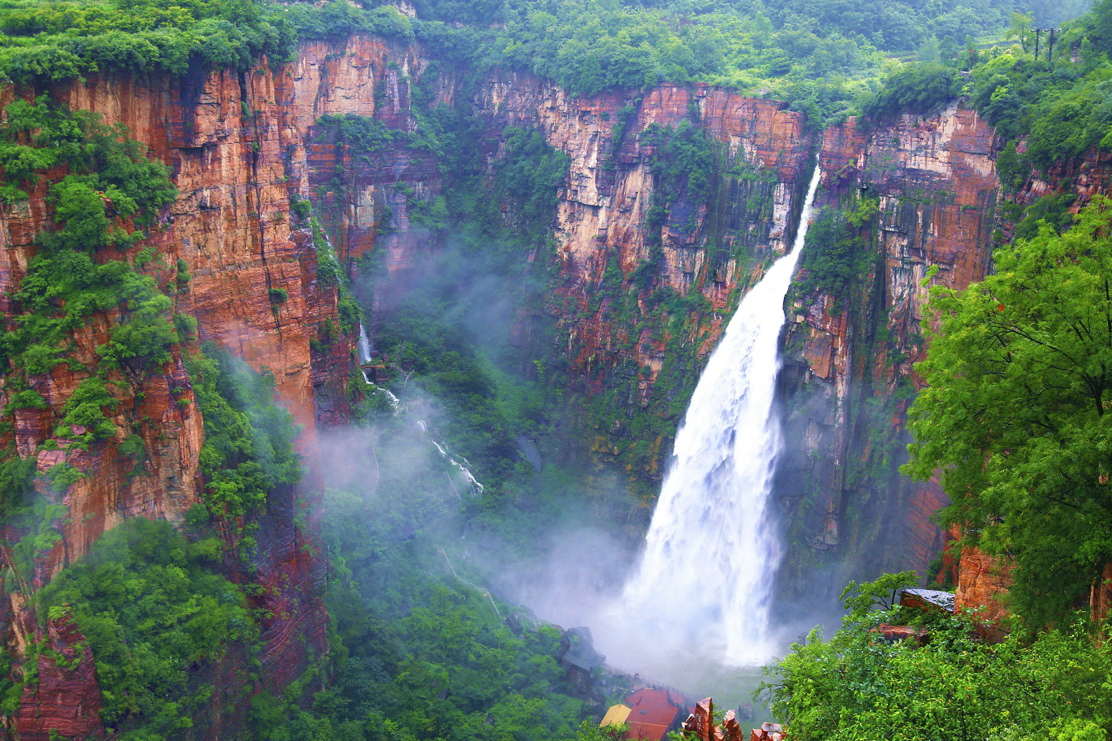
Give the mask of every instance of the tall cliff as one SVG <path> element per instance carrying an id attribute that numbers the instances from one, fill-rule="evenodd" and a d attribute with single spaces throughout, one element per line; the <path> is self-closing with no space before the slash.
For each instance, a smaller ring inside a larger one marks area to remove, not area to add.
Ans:
<path id="1" fill-rule="evenodd" d="M 825 582 L 836 592 L 845 581 L 885 570 L 917 569 L 921 574 L 942 549 L 944 537 L 927 518 L 946 501 L 937 482 L 918 483 L 901 476 L 897 469 L 906 459 L 905 414 L 918 382 L 911 368 L 927 352 L 920 327 L 929 284 L 962 288 L 983 276 L 990 266 L 998 193 L 995 171 L 994 132 L 976 113 L 956 103 L 934 117 L 904 115 L 891 124 L 865 131 L 852 119 L 825 132 L 819 156 L 827 209 L 844 210 L 872 200 L 876 212 L 852 232 L 858 255 L 849 295 L 794 291 L 784 343 L 786 357 L 781 382 L 788 440 L 797 441 L 779 467 L 779 495 L 790 546 L 781 578 L 790 597 L 801 598 Z M 816 581 L 815 574 L 831 570 L 838 578 Z"/>
<path id="2" fill-rule="evenodd" d="M 342 398 L 350 358 L 342 349 L 327 357 L 310 353 L 310 334 L 337 314 L 337 291 L 317 281 L 317 254 L 308 225 L 292 223 L 286 144 L 301 139 L 285 78 L 263 66 L 242 75 L 226 71 L 175 78 L 158 75 L 100 78 L 46 90 L 4 89 L 3 101 L 48 94 L 72 108 L 100 113 L 108 124 L 122 123 L 158 159 L 171 166 L 180 197 L 164 211 L 146 244 L 156 248 L 168 265 L 183 260 L 192 276 L 187 287 L 174 292 L 177 312 L 197 317 L 199 339 L 218 343 L 275 376 L 278 397 L 303 427 L 299 445 L 306 456 L 313 456 L 316 424 L 343 420 L 343 408 L 328 413 L 314 403 L 314 391 Z M 177 523 L 200 498 L 199 454 L 204 440 L 201 417 L 179 349 L 171 361 L 128 393 L 116 390 L 118 405 L 111 421 L 120 430 L 137 430 L 145 448 L 141 469 L 119 450 L 125 433 L 84 450 L 51 444 L 66 403 L 85 374 L 60 364 L 48 375 L 28 379 L 48 404 L 44 410 L 17 410 L 11 440 L 21 456 L 37 456 L 40 473 L 66 461 L 84 475 L 57 495 L 45 485 L 41 490 L 66 508 L 56 520 L 60 543 L 36 558 L 32 588 L 42 585 L 61 569 L 86 553 L 97 536 L 131 517 L 165 518 Z M 280 692 L 327 650 L 322 599 L 326 565 L 311 516 L 305 525 L 298 514 L 317 498 L 311 480 L 299 490 L 273 490 L 258 521 L 256 556 L 248 564 L 226 563 L 233 580 L 258 584 L 252 603 L 262 618 L 260 672 L 265 688 Z M 89 666 L 55 673 L 44 671 L 40 655 L 37 687 L 24 688 L 23 708 L 12 725 L 22 739 L 46 738 L 51 728 L 67 728 L 66 711 L 96 703 Z M 0 221 L 3 293 L 9 294 L 21 281 L 48 213 L 42 188 L 27 201 L 5 208 Z M 195 718 L 193 736 L 215 738 L 238 732 L 246 721 L 244 660 L 233 655 L 209 677 L 222 700 L 211 704 L 209 717 Z M 17 657 L 44 637 L 23 592 L 12 592 L 8 639 Z M 76 360 L 95 368 L 97 346 L 106 340 L 112 317 L 98 313 L 74 335 Z M 70 682 L 74 671 L 83 676 L 87 692 L 58 692 L 51 682 Z"/>
<path id="3" fill-rule="evenodd" d="M 235 72 L 99 77 L 42 90 L 6 88 L 2 102 L 49 95 L 75 110 L 93 110 L 109 124 L 122 123 L 153 157 L 171 166 L 178 195 L 144 243 L 191 274 L 188 285 L 171 292 L 169 275 L 159 278 L 179 312 L 198 319 L 197 339 L 221 345 L 275 378 L 277 397 L 302 426 L 300 452 L 313 459 L 317 426 L 344 423 L 348 413 L 347 379 L 353 373 L 353 325 L 342 314 L 337 286 L 318 277 L 318 264 L 333 255 L 290 199 L 314 202 L 341 261 L 350 263 L 370 250 L 384 255 L 390 283 L 401 291 L 420 257 L 443 243 L 408 213 L 414 201 L 438 194 L 444 176 L 433 156 L 403 141 L 371 159 L 331 145 L 316 122 L 326 114 L 353 114 L 375 119 L 393 131 L 413 133 L 419 125 L 411 100 L 418 84 L 424 108 L 452 103 L 483 124 L 481 152 L 492 171 L 508 127 L 537 128 L 550 145 L 570 155 L 571 173 L 554 217 L 559 261 L 553 292 L 536 312 L 557 330 L 551 346 L 537 347 L 528 311 L 518 317 L 523 351 L 567 360 L 568 387 L 599 403 L 580 418 L 580 433 L 600 455 L 624 461 L 632 475 L 656 478 L 670 444 L 659 434 L 640 440 L 645 429 L 674 428 L 698 372 L 743 291 L 791 238 L 810 148 L 801 117 L 780 105 L 697 86 L 663 86 L 637 96 L 614 94 L 579 100 L 532 76 L 498 73 L 476 83 L 458 80 L 416 48 L 358 36 L 345 42 L 305 44 L 295 62 Z M 55 520 L 61 541 L 36 559 L 33 589 L 85 554 L 99 535 L 134 516 L 180 521 L 201 498 L 199 456 L 204 440 L 202 418 L 181 356 L 193 347 L 181 347 L 167 364 L 118 397 L 112 424 L 139 432 L 146 451 L 141 471 L 119 450 L 124 434 L 82 450 L 56 444 L 58 421 L 84 374 L 64 365 L 30 381 L 48 408 L 15 410 L 10 440 L 22 457 L 37 457 L 40 473 L 64 461 L 84 475 L 60 493 L 42 487 L 67 513 Z M 252 601 L 263 618 L 260 678 L 269 690 L 286 688 L 326 651 L 322 596 L 325 567 L 314 524 L 315 483 L 307 479 L 298 490 L 272 490 L 257 530 L 258 552 L 249 571 L 229 561 L 225 569 L 235 581 L 260 584 Z M 38 655 L 38 681 L 8 724 L 23 738 L 44 737 L 100 703 L 93 673 Z M 27 201 L 5 207 L 0 222 L 3 294 L 18 288 L 51 212 L 41 187 Z M 715 181 L 697 196 L 682 176 L 664 199 L 661 160 L 675 127 L 686 122 L 703 133 L 698 145 L 715 161 Z M 235 734 L 246 721 L 241 661 L 235 654 L 209 671 L 220 697 L 190 733 L 197 738 Z M 53 640 L 61 657 L 83 641 L 74 628 L 42 624 L 18 590 L 5 613 L 16 663 L 30 645 Z M 112 316 L 95 314 L 74 336 L 76 359 L 95 368 L 95 348 L 106 339 Z M 650 143 L 640 135 L 653 124 L 665 132 Z M 633 417 L 646 408 L 659 419 L 647 426 Z M 375 309 L 390 309 L 388 290 Z M 96 734 L 98 725 L 87 721 L 82 733 Z M 638 267 L 652 279 L 634 281 Z"/>
<path id="4" fill-rule="evenodd" d="M 553 83 L 522 73 L 496 72 L 478 80 L 424 55 L 419 48 L 386 47 L 358 36 L 343 44 L 308 46 L 295 68 L 295 87 L 324 85 L 329 96 L 318 101 L 313 113 L 369 116 L 402 135 L 374 151 L 339 140 L 327 127 L 316 127 L 310 139 L 303 193 L 314 202 L 340 254 L 354 260 L 376 249 L 386 274 L 374 293 L 371 325 L 412 283 L 421 281 L 427 255 L 453 242 L 455 234 L 430 225 L 422 211 L 442 193 L 452 174 L 414 139 L 438 106 L 449 106 L 468 121 L 481 169 L 492 178 L 506 152 L 507 130 L 538 130 L 551 147 L 568 155 L 571 167 L 552 222 L 556 255 L 544 300 L 518 309 L 513 337 L 526 360 L 540 360 L 561 369 L 557 382 L 582 402 L 573 416 L 574 439 L 587 439 L 596 459 L 624 469 L 635 479 L 655 483 L 699 371 L 745 288 L 753 282 L 773 255 L 782 253 L 792 238 L 812 147 L 802 116 L 773 101 L 752 99 L 702 85 L 665 85 L 639 93 L 614 92 L 583 99 L 569 95 Z M 707 187 L 691 188 L 686 174 L 668 174 L 671 141 L 680 135 L 713 164 L 714 179 Z M 507 224 L 521 219 L 509 197 L 501 206 Z"/>

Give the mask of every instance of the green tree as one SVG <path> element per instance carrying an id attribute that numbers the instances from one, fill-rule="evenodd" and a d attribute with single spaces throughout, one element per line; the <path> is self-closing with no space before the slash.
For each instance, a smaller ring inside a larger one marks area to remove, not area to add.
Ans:
<path id="1" fill-rule="evenodd" d="M 927 384 L 909 412 L 909 425 L 915 436 L 906 473 L 925 479 L 941 468 L 942 485 L 953 502 L 941 512 L 943 523 L 968 526 L 969 538 L 993 553 L 1006 554 L 1016 562 L 1013 608 L 1038 626 L 1062 618 L 1087 591 L 1105 563 L 1112 561 L 1112 415 L 1108 414 L 1112 392 L 1112 201 L 1097 196 L 1079 215 L 1077 224 L 1062 236 L 1045 223 L 1034 238 L 995 251 L 996 273 L 963 292 L 941 287 L 933 289 L 924 328 L 931 336 L 931 353 L 917 368 Z"/>
<path id="2" fill-rule="evenodd" d="M 929 615 L 903 606 L 870 610 L 858 597 L 885 593 L 905 575 L 887 575 L 875 583 L 859 585 L 844 603 L 848 613 L 839 632 L 826 641 L 818 629 L 792 648 L 791 654 L 767 669 L 762 689 L 776 717 L 788 723 L 792 738 L 801 741 L 852 739 L 859 741 L 927 741 L 976 738 L 1019 739 L 1048 738 L 1075 741 L 1105 741 L 1112 726 L 1112 696 L 1108 692 L 1112 666 L 1112 645 L 1094 642 L 1085 626 L 1047 631 L 1029 642 L 1016 633 L 997 645 L 978 639 L 970 616 Z M 877 629 L 882 624 L 904 624 L 917 621 L 930 631 L 925 647 L 914 641 L 885 639 Z"/>

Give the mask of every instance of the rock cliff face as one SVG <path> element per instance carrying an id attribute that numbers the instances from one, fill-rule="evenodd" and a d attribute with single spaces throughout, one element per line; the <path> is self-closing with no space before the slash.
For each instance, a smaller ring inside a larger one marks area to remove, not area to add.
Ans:
<path id="1" fill-rule="evenodd" d="M 568 387 L 587 398 L 580 430 L 603 459 L 655 483 L 672 446 L 669 434 L 649 441 L 638 440 L 638 413 L 666 421 L 655 426 L 673 430 L 696 379 L 744 291 L 758 279 L 769 261 L 789 248 L 806 183 L 811 142 L 803 130 L 803 118 L 772 101 L 751 99 L 701 85 L 686 87 L 665 85 L 635 97 L 611 93 L 588 99 L 573 98 L 554 85 L 526 75 L 506 74 L 489 79 L 474 99 L 477 115 L 495 129 L 511 126 L 539 129 L 551 146 L 571 156 L 569 180 L 557 206 L 556 232 L 558 271 L 546 308 L 556 325 L 551 358 L 566 365 Z M 656 152 L 642 135 L 650 126 L 677 127 L 685 121 L 700 128 L 716 146 L 715 179 L 708 202 L 697 202 L 684 187 L 658 232 L 650 225 L 655 194 L 664 187 L 651 162 Z M 684 297 L 683 310 L 667 309 L 653 316 L 653 304 L 668 295 Z M 632 275 L 646 265 L 652 270 L 652 285 L 637 285 Z"/>
<path id="2" fill-rule="evenodd" d="M 200 337 L 227 347 L 257 368 L 274 372 L 279 397 L 304 427 L 299 445 L 311 457 L 315 444 L 314 363 L 326 369 L 316 386 L 342 400 L 349 355 L 313 358 L 309 339 L 322 322 L 337 315 L 336 291 L 316 282 L 316 252 L 307 227 L 292 223 L 289 211 L 290 184 L 284 155 L 289 137 L 300 138 L 280 80 L 265 65 L 242 75 L 225 71 L 174 79 L 162 76 L 100 77 L 48 91 L 72 108 L 96 111 L 109 123 L 121 123 L 159 159 L 171 166 L 180 197 L 163 212 L 160 225 L 148 241 L 172 264 L 184 259 L 193 277 L 187 291 L 176 293 L 177 311 L 197 317 Z M 121 401 L 114 421 L 123 429 L 139 429 L 146 446 L 146 460 L 139 470 L 118 451 L 118 440 L 96 445 L 86 451 L 45 450 L 65 403 L 82 378 L 63 366 L 30 383 L 48 402 L 46 411 L 19 414 L 11 440 L 21 456 L 37 455 L 40 472 L 64 460 L 86 475 L 59 497 L 69 514 L 58 523 L 63 540 L 37 561 L 32 587 L 41 585 L 66 564 L 83 555 L 98 535 L 129 517 L 180 519 L 199 499 L 198 458 L 204 431 L 179 351 L 173 359 Z M 257 581 L 267 588 L 254 604 L 273 616 L 262 624 L 262 675 L 269 688 L 279 691 L 327 649 L 324 633 L 326 618 L 321 602 L 325 566 L 312 527 L 295 526 L 298 496 L 314 501 L 312 481 L 301 492 L 273 491 L 260 528 L 256 576 L 234 569 L 233 579 Z M 25 204 L 6 209 L 0 218 L 0 288 L 5 294 L 18 284 L 34 251 L 33 237 L 44 225 L 46 208 L 40 191 Z M 21 712 L 14 723 L 21 736 L 68 724 L 63 704 L 53 719 L 48 698 L 58 695 L 54 674 L 40 675 L 34 719 Z M 110 317 L 97 315 L 75 337 L 77 358 L 92 366 L 96 346 L 106 340 Z M 241 702 L 240 709 L 221 717 L 222 707 L 214 703 L 212 718 L 197 718 L 197 734 L 215 738 L 242 727 L 247 711 Z M 14 605 L 10 639 L 21 650 L 29 640 L 43 641 L 42 629 L 20 604 Z M 245 671 L 213 678 L 224 695 L 247 680 Z M 343 407 L 319 415 L 325 423 L 343 420 Z M 5 89 L 4 102 L 33 91 Z M 287 299 L 277 304 L 270 289 L 282 289 Z"/>
<path id="3" fill-rule="evenodd" d="M 993 130 L 972 111 L 956 104 L 927 119 L 906 115 L 892 124 L 865 132 L 852 120 L 826 131 L 819 156 L 827 206 L 846 208 L 865 199 L 877 199 L 877 216 L 857 230 L 855 240 L 867 257 L 849 296 L 801 295 L 797 290 L 784 341 L 786 356 L 781 389 L 787 413 L 787 440 L 803 442 L 792 446 L 777 472 L 790 548 L 782 578 L 788 595 L 801 596 L 801 586 L 815 583 L 815 574 L 833 569 L 838 577 L 827 581 L 835 592 L 845 580 L 884 570 L 916 569 L 925 574 L 927 563 L 942 550 L 943 536 L 927 517 L 946 501 L 936 481 L 920 484 L 899 475 L 896 468 L 906 459 L 905 412 L 918 383 L 911 368 L 927 351 L 919 328 L 928 289 L 922 284 L 932 267 L 937 270 L 929 283 L 961 288 L 982 277 L 989 267 L 997 197 Z"/>
<path id="4" fill-rule="evenodd" d="M 978 610 L 978 633 L 992 640 L 997 640 L 1006 633 L 1000 623 L 1009 614 L 1003 599 L 1012 584 L 1010 565 L 985 553 L 974 547 L 963 549 L 959 565 L 955 597 L 955 611 Z"/>
<path id="5" fill-rule="evenodd" d="M 519 316 L 515 337 L 526 355 L 554 361 L 567 368 L 567 386 L 588 401 L 576 425 L 599 455 L 641 477 L 656 479 L 671 443 L 668 439 L 637 440 L 630 419 L 641 412 L 665 418 L 673 429 L 683 411 L 671 403 L 691 387 L 744 289 L 759 276 L 766 262 L 790 244 L 811 148 L 802 117 L 771 101 L 750 99 L 702 85 L 664 85 L 640 94 L 610 93 L 584 99 L 569 95 L 554 84 L 523 73 L 496 73 L 476 84 L 460 80 L 413 49 L 385 47 L 370 39 L 354 38 L 344 45 L 307 47 L 294 73 L 297 100 L 317 100 L 314 114 L 343 113 L 373 116 L 392 130 L 410 133 L 420 128 L 410 100 L 419 99 L 428 108 L 448 103 L 478 123 L 479 151 L 489 174 L 503 151 L 507 127 L 540 130 L 549 145 L 571 157 L 569 180 L 560 194 L 554 222 L 558 265 L 543 309 Z M 375 246 L 390 277 L 375 293 L 375 310 L 389 310 L 395 297 L 420 276 L 421 257 L 452 237 L 434 233 L 413 217 L 412 204 L 428 202 L 442 191 L 445 177 L 429 153 L 397 141 L 371 154 L 336 145 L 322 131 L 311 135 L 301 192 L 313 198 L 340 254 L 355 259 Z M 701 129 L 715 145 L 716 177 L 709 199 L 694 203 L 683 182 L 659 229 L 647 225 L 661 182 L 651 163 L 655 152 L 640 136 L 649 125 L 676 126 L 684 121 Z M 646 319 L 667 295 L 687 299 L 682 309 L 665 309 Z M 554 339 L 544 347 L 534 324 L 555 324 Z M 653 280 L 634 286 L 633 273 L 647 262 Z M 327 105 L 310 93 L 319 89 L 328 91 Z M 512 207 L 504 205 L 506 220 L 513 222 Z"/>
<path id="6" fill-rule="evenodd" d="M 92 652 L 78 628 L 65 617 L 48 621 L 45 638 L 45 649 L 36 658 L 39 686 L 37 690 L 26 687 L 15 724 L 21 741 L 50 741 L 58 737 L 88 739 L 104 738 L 98 716 L 101 705 L 101 694 L 96 682 L 96 673 Z"/>

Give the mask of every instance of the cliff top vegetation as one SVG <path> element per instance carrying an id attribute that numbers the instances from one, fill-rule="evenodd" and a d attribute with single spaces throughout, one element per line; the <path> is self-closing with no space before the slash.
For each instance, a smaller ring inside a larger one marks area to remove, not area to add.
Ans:
<path id="1" fill-rule="evenodd" d="M 490 0 L 470 4 L 452 0 L 417 0 L 415 19 L 403 14 L 387 0 L 328 0 L 321 4 L 257 0 L 7 0 L 0 4 L 0 75 L 11 81 L 29 83 L 63 80 L 103 71 L 163 71 L 178 75 L 210 67 L 243 69 L 265 57 L 273 63 L 288 59 L 299 40 L 341 38 L 358 32 L 423 43 L 437 54 L 466 59 L 476 71 L 500 66 L 527 70 L 555 80 L 574 94 L 591 95 L 612 87 L 639 89 L 663 82 L 706 82 L 785 101 L 817 123 L 852 112 L 859 96 L 876 91 L 885 70 L 901 61 L 945 62 L 960 58 L 984 38 L 1001 38 L 1015 10 L 1026 11 L 1036 24 L 1056 24 L 1084 11 L 1086 0 L 1058 3 L 1030 0 L 1018 5 L 1006 0 L 967 0 L 846 3 L 842 1 L 767 3 L 757 0 Z"/>

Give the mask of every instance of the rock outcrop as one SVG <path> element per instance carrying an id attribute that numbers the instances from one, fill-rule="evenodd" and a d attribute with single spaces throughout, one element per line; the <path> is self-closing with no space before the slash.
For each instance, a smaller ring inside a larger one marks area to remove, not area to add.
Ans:
<path id="1" fill-rule="evenodd" d="M 1094 621 L 1100 620 L 1112 615 L 1112 563 L 1105 566 L 1101 575 L 1093 584 L 1090 598 L 1091 616 Z"/>
<path id="2" fill-rule="evenodd" d="M 1004 621 L 1009 615 L 1005 602 L 1006 593 L 1012 584 L 1010 564 L 1004 559 L 994 557 L 975 547 L 965 547 L 962 552 L 959 565 L 959 578 L 955 594 L 955 612 L 972 612 L 975 616 L 975 631 L 987 640 L 998 641 L 1006 634 Z"/>
<path id="3" fill-rule="evenodd" d="M 223 345 L 254 366 L 274 373 L 279 398 L 304 428 L 299 443 L 304 455 L 313 455 L 318 414 L 314 398 L 314 361 L 331 366 L 316 385 L 317 394 L 343 401 L 351 354 L 314 359 L 309 340 L 324 321 L 337 319 L 337 289 L 316 282 L 316 250 L 307 225 L 294 223 L 289 210 L 290 185 L 285 158 L 287 137 L 305 135 L 288 126 L 290 89 L 264 64 L 240 76 L 234 72 L 192 73 L 181 79 L 161 75 L 101 76 L 45 91 L 72 108 L 95 111 L 109 124 L 121 123 L 160 160 L 173 167 L 173 181 L 180 193 L 146 243 L 158 249 L 168 266 L 184 260 L 193 276 L 186 290 L 175 293 L 176 311 L 197 317 L 199 338 Z M 141 465 L 119 454 L 117 439 L 82 450 L 47 449 L 65 403 L 84 375 L 59 365 L 50 375 L 28 379 L 48 403 L 45 411 L 21 414 L 11 439 L 21 456 L 37 455 L 40 472 L 65 461 L 85 475 L 59 495 L 41 481 L 42 492 L 66 508 L 68 515 L 58 520 L 61 542 L 37 560 L 32 587 L 41 585 L 66 564 L 82 556 L 100 534 L 125 519 L 139 516 L 179 521 L 199 499 L 198 457 L 203 441 L 203 423 L 178 349 L 171 361 L 132 388 L 133 393 L 116 392 L 119 403 L 114 420 L 121 430 L 137 429 L 146 446 Z M 262 627 L 262 676 L 269 690 L 280 691 L 328 649 L 324 634 L 327 618 L 321 605 L 325 568 L 310 516 L 307 528 L 296 525 L 296 509 L 316 500 L 311 481 L 300 491 L 273 491 L 258 533 L 257 575 L 233 572 L 235 580 L 256 580 L 266 587 L 254 605 L 273 615 Z M 47 209 L 40 189 L 27 203 L 7 208 L 0 217 L 0 287 L 6 295 L 19 282 L 34 251 L 34 235 L 44 227 Z M 95 348 L 106 340 L 110 318 L 97 314 L 75 336 L 75 358 L 94 368 Z M 240 710 L 223 719 L 215 703 L 212 718 L 198 718 L 196 727 L 213 738 L 243 728 L 247 708 L 239 702 Z M 227 682 L 243 685 L 247 672 L 219 676 L 217 692 L 228 693 Z M 14 621 L 10 639 L 26 647 L 25 621 Z M 38 695 L 55 696 L 54 674 L 39 680 Z M 345 409 L 335 407 L 321 421 L 342 422 Z M 6 88 L 2 102 L 36 93 Z"/>
<path id="4" fill-rule="evenodd" d="M 57 738 L 100 739 L 104 737 L 98 715 L 102 701 L 100 690 L 96 682 L 96 672 L 92 652 L 78 628 L 67 616 L 48 620 L 45 630 L 37 638 L 37 684 L 24 687 L 19 711 L 14 720 L 14 726 L 20 741 L 52 741 Z"/>

